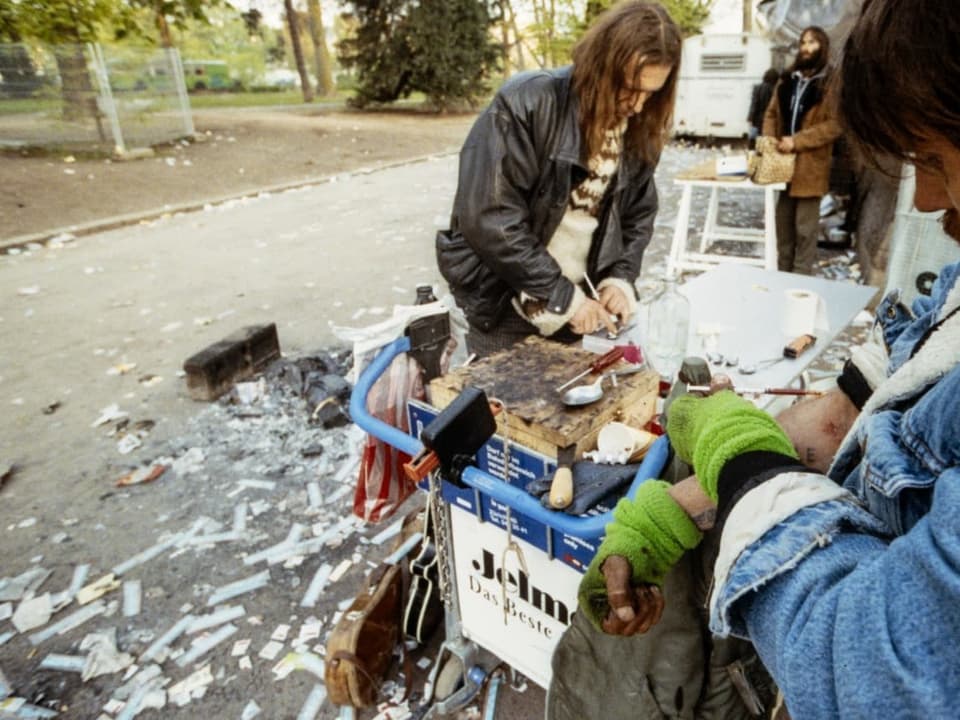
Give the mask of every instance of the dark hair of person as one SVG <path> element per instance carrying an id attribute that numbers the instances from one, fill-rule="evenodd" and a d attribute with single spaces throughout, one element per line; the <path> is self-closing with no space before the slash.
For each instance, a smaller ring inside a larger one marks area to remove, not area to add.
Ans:
<path id="1" fill-rule="evenodd" d="M 774 68 L 769 68 L 763 75 L 762 81 L 767 84 L 775 84 L 778 80 L 781 74 Z"/>
<path id="2" fill-rule="evenodd" d="M 649 163 L 656 160 L 668 138 L 671 126 L 682 47 L 682 39 L 679 29 L 662 6 L 655 3 L 627 0 L 603 12 L 573 49 L 573 86 L 579 100 L 579 120 L 587 158 L 599 153 L 605 132 L 616 125 L 618 91 L 627 85 L 625 72 L 634 57 L 639 56 L 641 62 L 636 65 L 637 77 L 643 65 L 664 65 L 673 67 L 663 87 L 646 101 L 641 112 L 630 118 L 625 135 L 625 148 Z"/>
<path id="3" fill-rule="evenodd" d="M 813 70 L 813 74 L 817 74 L 827 65 L 830 55 L 830 42 L 829 37 L 824 29 L 818 26 L 809 26 L 802 31 L 800 37 L 801 41 L 805 35 L 813 35 L 820 47 L 818 57 L 819 62 Z M 795 60 L 791 72 L 799 69 Z"/>
<path id="4" fill-rule="evenodd" d="M 854 141 L 867 156 L 886 155 L 921 165 L 925 158 L 910 155 L 929 133 L 940 134 L 960 149 L 960 52 L 957 47 L 960 36 L 960 5 L 954 0 L 911 0 L 908 6 L 895 0 L 867 0 L 863 7 L 861 17 L 846 41 L 839 79 L 838 110 Z"/>

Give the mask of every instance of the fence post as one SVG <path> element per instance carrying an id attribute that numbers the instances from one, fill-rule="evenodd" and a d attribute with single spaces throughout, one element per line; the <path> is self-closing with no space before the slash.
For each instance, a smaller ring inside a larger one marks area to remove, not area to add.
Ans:
<path id="1" fill-rule="evenodd" d="M 185 133 L 191 137 L 195 135 L 195 129 L 192 117 L 192 112 L 184 76 L 184 72 L 179 51 L 175 48 L 169 47 L 165 49 L 171 69 L 180 103 Z"/>
<path id="2" fill-rule="evenodd" d="M 98 43 L 88 43 L 87 47 L 93 62 L 98 82 L 100 110 L 106 114 L 109 120 L 116 150 L 120 155 L 126 152 L 123 136 L 116 105 L 112 92 L 109 75 L 101 48 Z"/>

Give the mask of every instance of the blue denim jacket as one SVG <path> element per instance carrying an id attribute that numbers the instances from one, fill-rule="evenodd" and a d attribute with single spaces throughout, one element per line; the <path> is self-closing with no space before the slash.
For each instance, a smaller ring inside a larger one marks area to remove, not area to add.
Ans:
<path id="1" fill-rule="evenodd" d="M 746 546 L 728 554 L 735 559 L 712 598 L 711 629 L 719 635 L 733 634 L 750 639 L 783 691 L 793 718 L 960 718 L 960 313 L 948 316 L 960 303 L 960 263 L 944 268 L 930 297 L 921 297 L 908 311 L 892 293 L 878 308 L 877 315 L 890 356 L 887 380 L 877 389 L 845 441 L 827 477 L 815 476 L 815 483 L 841 483 L 851 494 L 801 507 Z"/>

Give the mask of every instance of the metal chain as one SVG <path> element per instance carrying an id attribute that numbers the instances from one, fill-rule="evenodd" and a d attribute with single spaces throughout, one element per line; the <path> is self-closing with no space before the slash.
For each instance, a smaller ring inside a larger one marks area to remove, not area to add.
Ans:
<path id="1" fill-rule="evenodd" d="M 429 510 L 433 516 L 434 531 L 437 556 L 440 560 L 438 564 L 438 577 L 440 596 L 442 603 L 447 611 L 452 611 L 453 606 L 451 566 L 452 558 L 449 552 L 450 547 L 448 517 L 447 509 L 441 499 L 440 490 L 441 483 L 439 471 L 432 471 L 428 477 L 428 496 Z"/>
<path id="2" fill-rule="evenodd" d="M 507 600 L 506 563 L 508 555 L 512 553 L 516 556 L 518 563 L 524 574 L 528 574 L 527 565 L 521 548 L 514 538 L 512 531 L 512 515 L 511 506 L 506 504 L 506 527 L 507 543 L 502 553 L 501 560 L 501 571 L 503 575 L 501 579 L 501 598 L 504 620 L 504 624 L 508 625 L 509 611 Z M 510 454 L 511 441 L 508 435 L 508 420 L 506 404 L 501 400 L 492 397 L 490 401 L 500 404 L 503 423 L 502 437 L 503 451 L 503 480 L 509 484 Z"/>

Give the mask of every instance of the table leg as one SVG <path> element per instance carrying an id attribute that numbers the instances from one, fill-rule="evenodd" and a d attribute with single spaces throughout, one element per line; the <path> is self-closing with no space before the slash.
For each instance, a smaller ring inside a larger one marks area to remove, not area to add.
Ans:
<path id="1" fill-rule="evenodd" d="M 776 191 L 770 187 L 764 189 L 764 245 L 765 269 L 770 270 L 777 270 L 777 249 L 776 226 L 775 212 L 776 198 Z"/>
<path id="2" fill-rule="evenodd" d="M 717 229 L 718 199 L 718 188 L 715 186 L 711 186 L 706 217 L 700 240 L 700 253 L 705 253 L 710 244 L 714 239 Z"/>
<path id="3" fill-rule="evenodd" d="M 675 227 L 673 240 L 667 264 L 667 274 L 682 270 L 681 264 L 682 258 L 686 251 L 686 247 L 692 195 L 692 185 L 688 183 L 681 183 L 683 187 Z"/>

